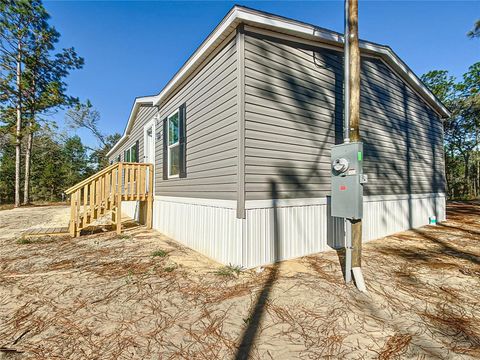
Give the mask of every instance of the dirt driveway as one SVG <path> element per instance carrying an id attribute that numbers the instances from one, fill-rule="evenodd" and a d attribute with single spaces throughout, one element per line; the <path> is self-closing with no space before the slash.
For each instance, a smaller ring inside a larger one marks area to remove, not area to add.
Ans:
<path id="1" fill-rule="evenodd" d="M 364 246 L 364 273 L 369 293 L 359 293 L 354 286 L 343 284 L 338 254 L 333 251 L 277 264 L 259 272 L 253 270 L 236 273 L 157 233 L 140 228 L 131 228 L 123 237 L 109 233 L 84 236 L 78 239 L 60 238 L 18 242 L 19 223 L 4 225 L 5 217 L 12 221 L 32 218 L 20 210 L 13 214 L 0 214 L 0 358 L 17 359 L 242 359 L 249 357 L 255 359 L 470 359 L 480 358 L 480 207 L 472 204 L 450 204 L 449 221 L 436 227 L 427 227 L 370 242 Z M 54 219 L 57 209 L 41 209 Z"/>
<path id="2" fill-rule="evenodd" d="M 53 206 L 37 206 L 16 208 L 9 210 L 0 211 L 0 245 L 4 239 L 9 239 L 19 237 L 26 230 L 37 227 L 65 227 L 69 225 L 70 207 L 65 205 L 57 205 Z"/>

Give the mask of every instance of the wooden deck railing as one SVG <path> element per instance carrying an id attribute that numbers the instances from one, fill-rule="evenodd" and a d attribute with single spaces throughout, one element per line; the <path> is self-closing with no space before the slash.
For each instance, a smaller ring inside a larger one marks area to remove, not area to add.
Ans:
<path id="1" fill-rule="evenodd" d="M 116 225 L 117 233 L 121 233 L 121 217 L 122 201 L 140 201 L 142 210 L 144 204 L 146 207 L 145 222 L 148 228 L 152 228 L 153 194 L 153 165 L 142 163 L 120 163 L 113 164 L 66 190 L 66 194 L 70 196 L 71 205 L 69 230 L 72 237 L 79 236 L 81 230 L 109 212 L 112 214 L 112 219 Z"/>

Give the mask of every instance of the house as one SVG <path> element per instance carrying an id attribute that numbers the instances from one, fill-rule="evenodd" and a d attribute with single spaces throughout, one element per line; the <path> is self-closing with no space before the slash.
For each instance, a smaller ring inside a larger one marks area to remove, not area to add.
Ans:
<path id="1" fill-rule="evenodd" d="M 343 220 L 329 216 L 330 173 L 330 150 L 333 144 L 342 143 L 343 119 L 343 39 L 341 34 L 298 21 L 235 5 L 231 10 L 158 95 L 136 98 L 124 134 L 108 155 L 111 161 L 136 161 L 154 164 L 153 228 L 220 262 L 237 264 L 248 268 L 322 251 L 342 245 Z M 450 113 L 397 55 L 387 46 L 361 40 L 361 133 L 364 143 L 364 171 L 370 179 L 364 188 L 363 237 L 365 241 L 427 224 L 434 214 L 440 222 L 445 219 L 445 187 L 442 120 Z M 130 202 L 122 208 L 133 217 L 138 215 L 138 203 Z"/>

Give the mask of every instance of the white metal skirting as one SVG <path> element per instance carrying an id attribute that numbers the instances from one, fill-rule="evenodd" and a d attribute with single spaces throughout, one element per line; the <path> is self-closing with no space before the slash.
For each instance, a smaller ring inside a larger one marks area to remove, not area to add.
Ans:
<path id="1" fill-rule="evenodd" d="M 139 220 L 139 201 L 122 201 L 122 215 L 125 215 L 137 221 Z"/>
<path id="2" fill-rule="evenodd" d="M 364 205 L 363 231 L 362 234 L 365 241 L 376 239 L 398 232 L 427 225 L 431 216 L 436 216 L 438 222 L 446 220 L 446 199 L 444 194 L 415 194 L 410 196 L 406 195 L 401 197 L 374 197 L 366 198 Z"/>
<path id="3" fill-rule="evenodd" d="M 213 205 L 195 204 L 172 200 L 163 200 L 159 197 L 155 197 L 154 204 L 154 210 L 153 227 L 166 235 L 199 252 L 213 259 L 225 264 L 242 264 L 242 220 L 236 218 L 236 210 L 231 208 Z"/>
<path id="4" fill-rule="evenodd" d="M 285 201 L 278 201 L 274 209 L 272 201 L 247 202 L 245 219 L 236 219 L 235 202 L 201 199 L 172 198 L 157 196 L 154 202 L 154 228 L 168 236 L 224 264 L 235 264 L 248 268 L 311 254 L 343 246 L 344 230 L 343 220 L 331 217 L 329 213 L 329 199 L 296 199 Z M 430 216 L 435 215 L 439 221 L 445 220 L 445 196 L 441 194 L 423 194 L 416 195 L 365 197 L 363 227 L 363 240 L 367 241 L 428 224 Z"/>

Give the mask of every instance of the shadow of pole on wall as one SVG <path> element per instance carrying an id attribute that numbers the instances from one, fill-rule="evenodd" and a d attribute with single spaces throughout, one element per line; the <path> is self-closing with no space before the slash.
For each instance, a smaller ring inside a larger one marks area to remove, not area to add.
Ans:
<path id="1" fill-rule="evenodd" d="M 249 359 L 258 332 L 268 299 L 274 283 L 278 276 L 280 253 L 279 245 L 280 233 L 280 227 L 278 221 L 278 214 L 277 205 L 278 193 L 276 181 L 270 180 L 270 189 L 272 202 L 273 220 L 273 248 L 274 262 L 273 266 L 269 269 L 269 273 L 261 291 L 259 293 L 247 321 L 247 326 L 242 334 L 240 343 L 236 354 L 235 359 L 240 360 Z"/>

